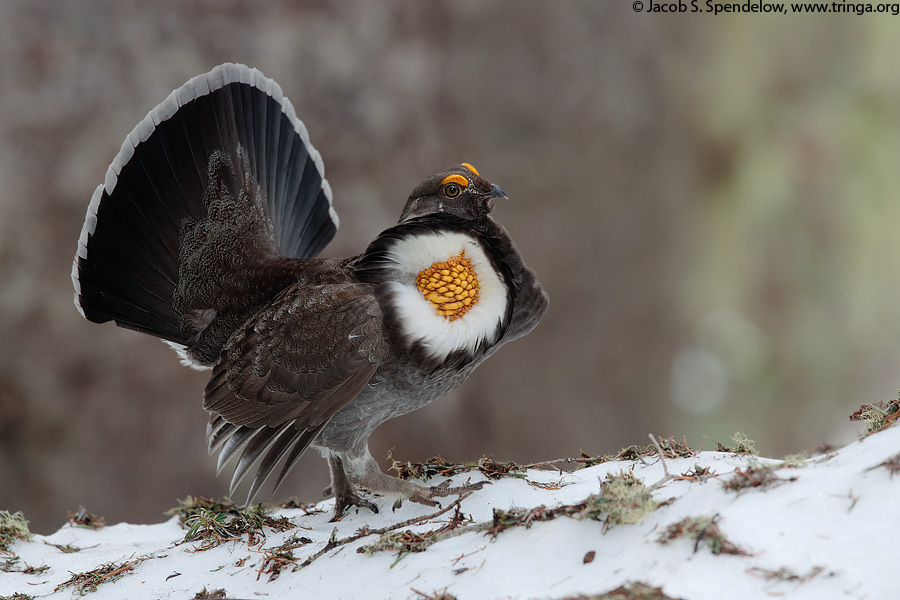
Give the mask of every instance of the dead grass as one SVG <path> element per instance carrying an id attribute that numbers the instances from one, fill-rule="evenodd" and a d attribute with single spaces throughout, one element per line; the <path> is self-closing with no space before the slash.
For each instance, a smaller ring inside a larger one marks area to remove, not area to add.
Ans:
<path id="1" fill-rule="evenodd" d="M 273 517 L 260 504 L 245 511 L 233 511 L 229 509 L 219 513 L 213 509 L 201 507 L 191 511 L 184 524 L 187 529 L 183 542 L 201 542 L 200 546 L 194 548 L 198 551 L 206 551 L 228 541 L 239 541 L 246 533 L 248 545 L 256 545 L 266 538 L 265 529 L 268 528 L 277 532 L 285 531 L 297 527 L 286 517 Z"/>
<path id="2" fill-rule="evenodd" d="M 794 582 L 801 584 L 808 582 L 823 572 L 824 568 L 820 566 L 814 566 L 809 573 L 802 575 L 797 574 L 786 567 L 782 567 L 776 570 L 765 569 L 757 567 L 750 568 L 746 570 L 747 573 L 754 576 L 763 578 L 769 581 L 775 581 Z"/>
<path id="3" fill-rule="evenodd" d="M 280 575 L 281 571 L 289 567 L 295 570 L 298 568 L 297 558 L 294 556 L 293 551 L 312 542 L 310 538 L 293 535 L 286 539 L 283 543 L 275 547 L 264 549 L 264 558 L 259 569 L 257 579 L 263 574 L 269 574 L 268 582 L 275 581 Z"/>
<path id="4" fill-rule="evenodd" d="M 732 478 L 723 481 L 723 487 L 728 491 L 733 491 L 739 493 L 752 488 L 766 488 L 775 486 L 783 483 L 796 481 L 798 477 L 780 477 L 775 472 L 783 466 L 781 465 L 762 465 L 757 463 L 753 463 L 743 470 L 739 467 L 734 470 Z"/>
<path id="5" fill-rule="evenodd" d="M 4 510 L 0 510 L 0 553 L 12 555 L 10 548 L 15 542 L 20 541 L 29 540 L 32 536 L 28 528 L 28 522 L 20 511 L 14 513 Z"/>
<path id="6" fill-rule="evenodd" d="M 204 511 L 205 513 L 222 514 L 238 516 L 240 513 L 239 509 L 231 499 L 226 497 L 220 500 L 211 499 L 201 496 L 187 496 L 186 498 L 177 500 L 178 506 L 166 511 L 165 514 L 169 516 L 178 516 L 179 522 L 183 528 L 187 527 L 187 521 Z"/>
<path id="7" fill-rule="evenodd" d="M 634 461 L 645 462 L 644 459 L 658 456 L 661 449 L 663 458 L 684 458 L 695 456 L 697 452 L 688 445 L 684 435 L 677 441 L 673 435 L 667 438 L 657 437 L 659 448 L 654 444 L 643 446 L 633 445 L 622 449 L 617 454 L 598 456 L 592 456 L 582 451 L 581 457 L 573 460 L 578 465 L 576 469 L 585 468 L 612 461 Z"/>
<path id="8" fill-rule="evenodd" d="M 680 600 L 665 594 L 661 588 L 654 587 L 640 582 L 631 582 L 603 594 L 570 596 L 560 600 Z"/>
<path id="9" fill-rule="evenodd" d="M 715 515 L 709 517 L 689 517 L 670 525 L 657 539 L 658 543 L 667 544 L 676 539 L 684 537 L 695 541 L 693 553 L 698 551 L 701 544 L 705 544 L 714 555 L 724 554 L 741 555 L 748 555 L 749 553 L 728 540 L 718 526 L 719 516 Z"/>
<path id="10" fill-rule="evenodd" d="M 392 462 L 391 470 L 395 471 L 400 479 L 418 479 L 426 481 L 436 476 L 450 477 L 458 474 L 476 471 L 480 472 L 490 479 L 498 479 L 508 476 L 525 478 L 524 471 L 530 466 L 521 466 L 511 461 L 495 461 L 490 457 L 484 456 L 476 462 L 464 463 L 454 463 L 446 460 L 439 456 L 435 456 L 423 463 L 396 461 L 390 453 L 388 457 Z"/>
<path id="11" fill-rule="evenodd" d="M 54 592 L 68 588 L 72 588 L 80 595 L 95 592 L 101 584 L 117 581 L 129 573 L 145 559 L 140 558 L 117 564 L 113 562 L 104 564 L 91 571 L 73 574 L 68 580 L 55 587 Z"/>
<path id="12" fill-rule="evenodd" d="M 193 597 L 192 600 L 222 600 L 227 598 L 227 593 L 225 589 L 219 589 L 208 591 L 206 587 L 205 587 Z"/>
<path id="13" fill-rule="evenodd" d="M 900 472 L 900 454 L 898 454 L 889 458 L 883 462 L 876 465 L 865 470 L 870 471 L 882 467 L 887 469 L 889 471 L 891 480 L 893 478 L 894 474 Z"/>

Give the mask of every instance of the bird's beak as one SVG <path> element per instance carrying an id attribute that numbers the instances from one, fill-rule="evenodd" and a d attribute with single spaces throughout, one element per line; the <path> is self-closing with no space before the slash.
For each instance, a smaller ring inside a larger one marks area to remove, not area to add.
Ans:
<path id="1" fill-rule="evenodd" d="M 497 185 L 493 183 L 492 188 L 489 192 L 485 194 L 485 197 L 492 198 L 503 198 L 508 199 L 507 193 L 503 189 Z"/>

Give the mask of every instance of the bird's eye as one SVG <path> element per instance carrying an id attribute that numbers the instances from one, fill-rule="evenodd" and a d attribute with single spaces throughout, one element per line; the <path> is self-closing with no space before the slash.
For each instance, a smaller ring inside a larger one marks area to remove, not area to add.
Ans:
<path id="1" fill-rule="evenodd" d="M 449 183 L 443 186 L 443 194 L 448 198 L 455 198 L 459 196 L 462 192 L 462 188 L 458 184 L 454 183 Z"/>

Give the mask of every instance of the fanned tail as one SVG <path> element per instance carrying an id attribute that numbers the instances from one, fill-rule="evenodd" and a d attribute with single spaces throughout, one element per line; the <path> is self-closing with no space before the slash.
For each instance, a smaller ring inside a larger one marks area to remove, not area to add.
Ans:
<path id="1" fill-rule="evenodd" d="M 225 64 L 187 82 L 147 115 L 129 134 L 107 172 L 104 184 L 97 187 L 89 205 L 72 270 L 76 306 L 86 319 L 99 323 L 113 320 L 120 326 L 147 333 L 190 349 L 217 318 L 220 331 L 208 341 L 203 365 L 215 356 L 232 328 L 287 280 L 283 258 L 315 257 L 332 238 L 338 225 L 320 156 L 310 143 L 307 131 L 277 83 L 244 65 Z M 244 253 L 257 260 L 239 282 L 247 289 L 246 300 L 232 298 L 223 305 L 205 306 L 203 301 L 236 284 L 236 274 L 227 269 L 241 262 Z M 191 255 L 184 246 L 188 235 L 199 236 L 207 246 Z M 226 218 L 230 225 L 217 230 L 210 213 Z"/>

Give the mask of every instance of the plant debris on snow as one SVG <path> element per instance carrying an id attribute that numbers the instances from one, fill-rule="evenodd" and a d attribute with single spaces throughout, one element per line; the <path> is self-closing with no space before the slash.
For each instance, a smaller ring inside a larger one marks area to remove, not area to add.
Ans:
<path id="1" fill-rule="evenodd" d="M 733 449 L 716 441 L 717 451 L 722 452 L 728 452 L 736 454 L 744 454 L 757 456 L 758 452 L 755 446 L 755 441 L 751 439 L 744 433 L 743 428 L 732 436 Z"/>
<path id="2" fill-rule="evenodd" d="M 894 474 L 900 472 L 900 454 L 891 457 L 881 463 L 867 469 L 869 471 L 882 467 L 886 468 L 889 471 L 891 479 L 893 479 Z"/>
<path id="3" fill-rule="evenodd" d="M 126 590 L 120 597 L 133 597 L 136 580 L 160 598 L 172 592 L 168 580 L 190 571 L 170 559 L 189 560 L 193 553 L 228 544 L 227 548 L 196 559 L 205 578 L 181 593 L 187 599 L 205 582 L 208 586 L 194 596 L 195 600 L 232 597 L 218 587 L 225 584 L 241 598 L 253 597 L 253 581 L 276 583 L 277 595 L 301 581 L 315 588 L 323 570 L 350 568 L 352 551 L 383 558 L 366 559 L 401 596 L 446 600 L 471 589 L 471 582 L 507 568 L 503 562 L 507 557 L 526 562 L 533 556 L 552 563 L 555 551 L 546 554 L 562 530 L 573 543 L 560 552 L 571 574 L 557 583 L 576 580 L 559 588 L 558 600 L 674 600 L 660 588 L 642 582 L 646 573 L 653 584 L 676 585 L 658 570 L 614 571 L 622 576 L 607 583 L 595 575 L 629 567 L 615 562 L 619 552 L 634 553 L 625 546 L 611 553 L 599 534 L 619 525 L 639 523 L 662 506 L 675 502 L 677 517 L 661 511 L 644 525 L 614 534 L 618 542 L 629 539 L 631 530 L 642 537 L 643 549 L 626 564 L 636 564 L 652 545 L 659 548 L 684 537 L 680 552 L 698 552 L 702 544 L 714 555 L 752 556 L 746 546 L 746 506 L 755 506 L 752 494 L 736 503 L 726 499 L 725 492 L 769 487 L 802 478 L 802 482 L 781 490 L 774 498 L 806 498 L 811 485 L 837 499 L 840 511 L 829 518 L 844 520 L 841 531 L 852 531 L 860 513 L 871 519 L 872 503 L 884 497 L 872 492 L 889 483 L 888 477 L 841 478 L 841 487 L 829 487 L 830 473 L 886 469 L 891 476 L 900 470 L 896 439 L 891 433 L 855 446 L 856 463 L 809 457 L 835 451 L 827 446 L 779 461 L 756 459 L 754 443 L 741 431 L 731 438 L 734 451 L 719 444 L 717 449 L 746 455 L 740 458 L 693 451 L 684 438 L 666 437 L 645 447 L 632 445 L 612 456 L 559 459 L 524 465 L 485 458 L 470 463 L 454 463 L 437 456 L 422 463 L 394 461 L 394 469 L 402 478 L 473 477 L 495 479 L 497 495 L 481 492 L 469 503 L 470 491 L 430 514 L 409 505 L 400 508 L 407 514 L 398 523 L 389 511 L 370 516 L 365 510 L 338 524 L 325 524 L 328 503 L 306 504 L 293 499 L 280 503 L 283 513 L 269 513 L 261 504 L 243 511 L 227 497 L 220 500 L 189 496 L 167 513 L 179 518 L 158 526 L 171 528 L 153 554 L 134 555 L 82 553 L 65 559 L 63 555 L 97 547 L 127 530 L 144 536 L 131 526 L 97 533 L 64 528 L 53 536 L 14 548 L 22 557 L 11 555 L 10 544 L 30 539 L 24 516 L 0 512 L 0 566 L 6 553 L 9 576 L 0 576 L 0 600 L 27 600 L 34 591 L 38 597 L 90 594 L 103 584 L 126 580 L 105 592 Z M 766 560 L 776 568 L 751 567 L 734 559 L 726 560 L 727 570 L 744 573 L 744 579 L 800 585 L 808 592 L 839 581 L 841 586 L 863 585 L 851 571 L 843 569 L 834 545 L 814 563 L 796 565 L 767 546 Z M 700 498 L 703 507 L 717 501 L 732 539 L 725 537 L 720 516 L 684 516 L 684 497 Z M 104 520 L 83 510 L 69 515 L 72 525 L 81 529 L 102 526 Z M 780 518 L 784 543 L 809 533 Z M 288 572 L 303 570 L 321 557 L 330 563 L 312 571 L 311 579 Z M 141 577 L 125 578 L 147 559 L 164 559 L 140 567 Z M 342 579 L 328 590 L 356 588 L 356 584 Z M 584 525 L 549 523 L 562 517 L 584 521 Z M 585 473 L 580 469 L 615 460 L 620 462 Z M 723 487 L 697 486 L 712 478 L 720 479 Z M 594 592 L 627 581 L 632 582 L 600 595 Z M 653 496 L 666 486 L 673 498 Z M 47 581 L 28 581 L 24 575 L 39 575 Z M 893 415 L 891 404 L 875 413 Z M 533 527 L 541 529 L 532 536 L 523 532 Z M 592 537 L 572 536 L 582 529 Z M 861 496 L 866 505 L 852 509 Z M 801 544 L 823 544 L 806 538 Z M 384 551 L 397 555 L 384 561 Z M 821 582 L 823 573 L 835 582 Z M 390 569 L 410 556 L 398 569 Z"/>
<path id="4" fill-rule="evenodd" d="M 197 550 L 202 551 L 208 550 L 228 541 L 236 541 L 241 539 L 244 534 L 248 534 L 248 545 L 256 545 L 260 538 L 265 538 L 264 528 L 268 528 L 278 532 L 293 528 L 294 524 L 285 516 L 273 517 L 259 504 L 246 511 L 237 511 L 236 515 L 229 516 L 231 511 L 217 512 L 213 509 L 199 508 L 186 519 L 184 524 L 188 530 L 185 535 L 183 542 L 203 541 Z"/>
<path id="5" fill-rule="evenodd" d="M 849 421 L 862 421 L 866 423 L 867 427 L 867 433 L 870 434 L 877 432 L 895 423 L 900 417 L 900 400 L 891 400 L 887 401 L 861 405 L 859 409 L 850 415 Z"/>
<path id="6" fill-rule="evenodd" d="M 84 507 L 80 507 L 77 512 L 68 511 L 67 516 L 68 523 L 73 526 L 82 527 L 96 530 L 106 526 L 105 517 L 99 516 L 89 512 Z"/>
<path id="7" fill-rule="evenodd" d="M 622 449 L 619 453 L 612 455 L 592 456 L 582 451 L 581 457 L 573 460 L 578 464 L 578 468 L 585 468 L 612 461 L 637 461 L 644 462 L 644 459 L 659 455 L 661 449 L 663 458 L 685 458 L 693 456 L 697 453 L 687 444 L 686 437 L 682 436 L 681 440 L 676 440 L 674 436 L 667 438 L 659 436 L 658 441 L 660 449 L 654 444 L 643 446 L 632 445 Z"/>
<path id="8" fill-rule="evenodd" d="M 520 477 L 525 477 L 523 472 L 528 466 L 520 466 L 513 462 L 498 462 L 489 457 L 483 457 L 476 462 L 468 463 L 453 463 L 438 456 L 433 457 L 423 463 L 397 461 L 389 454 L 392 463 L 391 470 L 395 471 L 400 479 L 418 479 L 426 481 L 436 476 L 451 477 L 458 474 L 477 470 L 490 479 L 498 479 L 505 476 Z"/>
<path id="9" fill-rule="evenodd" d="M 709 480 L 709 479 L 717 476 L 710 467 L 702 467 L 696 463 L 693 468 L 675 477 L 675 480 L 688 481 L 698 483 L 703 483 Z"/>
<path id="10" fill-rule="evenodd" d="M 802 575 L 798 575 L 786 567 L 782 567 L 776 570 L 772 570 L 755 567 L 747 569 L 747 573 L 756 576 L 772 581 L 773 580 L 789 582 L 805 583 L 816 577 L 824 571 L 824 568 L 820 566 L 814 566 L 809 573 Z"/>
<path id="11" fill-rule="evenodd" d="M 797 477 L 782 478 L 774 473 L 782 466 L 768 465 L 762 465 L 754 463 L 742 470 L 740 467 L 735 468 L 732 478 L 723 482 L 724 488 L 729 491 L 733 491 L 739 493 L 750 488 L 756 488 L 769 487 L 783 483 L 796 481 Z"/>
<path id="12" fill-rule="evenodd" d="M 28 528 L 28 522 L 20 511 L 14 513 L 4 510 L 0 510 L 0 572 L 20 572 L 28 574 L 36 574 L 33 567 L 26 565 L 22 568 L 18 568 L 19 558 L 11 549 L 12 545 L 19 541 L 28 541 L 33 537 Z"/>
<path id="13" fill-rule="evenodd" d="M 54 592 L 71 587 L 81 595 L 97 591 L 99 585 L 105 583 L 117 581 L 133 570 L 136 565 L 137 565 L 145 559 L 135 559 L 118 564 L 112 562 L 104 564 L 89 572 L 77 573 L 73 574 L 70 578 L 56 587 Z"/>
<path id="14" fill-rule="evenodd" d="M 177 500 L 178 506 L 166 511 L 165 514 L 171 516 L 177 515 L 180 523 L 182 527 L 186 527 L 186 522 L 193 517 L 197 516 L 202 510 L 206 513 L 239 515 L 240 511 L 233 501 L 229 498 L 224 498 L 220 500 L 211 499 L 201 496 L 187 496 L 186 498 Z"/>
<path id="15" fill-rule="evenodd" d="M 695 541 L 693 552 L 696 553 L 702 543 L 708 546 L 714 555 L 724 554 L 743 555 L 748 555 L 748 552 L 740 548 L 735 544 L 729 541 L 718 526 L 719 516 L 715 515 L 709 517 L 689 517 L 670 525 L 659 537 L 657 541 L 663 544 L 667 544 L 676 539 L 684 537 Z"/>
<path id="16" fill-rule="evenodd" d="M 0 510 L 0 553 L 12 555 L 10 548 L 16 541 L 23 540 L 29 540 L 32 536 L 28 528 L 28 522 L 21 511 L 13 513 L 6 510 Z"/>
<path id="17" fill-rule="evenodd" d="M 278 546 L 270 548 L 264 549 L 264 557 L 259 570 L 260 575 L 265 573 L 269 575 L 268 581 L 273 581 L 278 578 L 282 570 L 290 566 L 294 570 L 298 569 L 297 558 L 294 556 L 293 551 L 312 542 L 311 538 L 292 535 Z"/>
<path id="18" fill-rule="evenodd" d="M 226 599 L 228 595 L 226 589 L 219 589 L 208 591 L 206 587 L 205 587 L 193 597 L 192 600 L 221 600 Z"/>
<path id="19" fill-rule="evenodd" d="M 661 587 L 653 587 L 640 582 L 632 582 L 603 594 L 589 595 L 570 596 L 561 600 L 681 600 L 667 595 L 663 592 Z"/>

